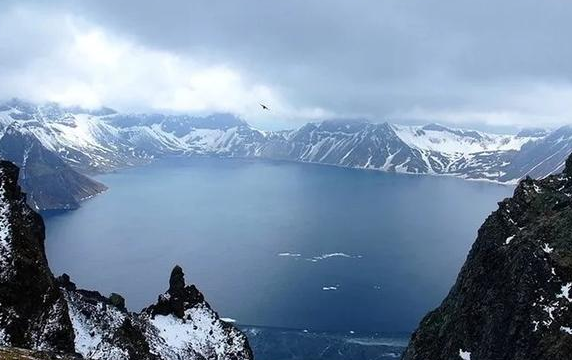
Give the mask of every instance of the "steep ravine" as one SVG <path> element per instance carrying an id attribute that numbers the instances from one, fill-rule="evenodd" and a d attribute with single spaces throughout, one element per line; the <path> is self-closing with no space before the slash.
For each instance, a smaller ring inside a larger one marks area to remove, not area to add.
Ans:
<path id="1" fill-rule="evenodd" d="M 499 203 L 499 209 L 488 217 L 478 232 L 478 236 L 454 285 L 441 305 L 424 318 L 404 354 L 403 360 L 527 360 L 572 360 L 572 157 L 569 157 L 563 174 L 549 176 L 541 180 L 524 179 L 517 187 L 512 198 L 506 199 Z"/>
<path id="2" fill-rule="evenodd" d="M 248 360 L 254 358 L 245 335 L 228 323 L 222 321 L 206 301 L 202 293 L 193 285 L 186 285 L 182 268 L 176 266 L 172 271 L 167 292 L 159 296 L 157 303 L 138 313 L 132 313 L 126 310 L 124 299 L 116 293 L 106 297 L 97 292 L 77 289 L 66 274 L 56 279 L 50 271 L 44 249 L 44 224 L 42 218 L 26 204 L 26 199 L 18 184 L 19 170 L 12 162 L 0 161 L 0 358 L 14 359 L 27 358 L 50 359 L 63 354 L 67 358 L 114 360 L 170 360 L 219 359 Z"/>

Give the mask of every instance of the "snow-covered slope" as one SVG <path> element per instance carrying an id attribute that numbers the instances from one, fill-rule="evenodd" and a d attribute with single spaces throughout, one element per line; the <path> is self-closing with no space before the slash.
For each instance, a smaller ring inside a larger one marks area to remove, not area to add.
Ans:
<path id="1" fill-rule="evenodd" d="M 505 135 L 489 134 L 472 130 L 453 129 L 437 124 L 430 124 L 423 126 L 412 126 L 392 125 L 398 137 L 411 146 L 419 149 L 435 151 L 443 153 L 452 154 L 456 153 L 465 154 L 476 153 L 486 151 L 494 151 L 519 150 L 526 142 L 537 140 L 537 137 L 512 135 Z"/>
<path id="2" fill-rule="evenodd" d="M 247 360 L 253 357 L 245 335 L 228 323 L 222 321 L 205 300 L 202 294 L 192 285 L 185 286 L 182 269 L 176 265 L 171 276 L 171 284 L 175 276 L 181 278 L 181 288 L 175 289 L 172 284 L 167 292 L 159 296 L 158 303 L 145 310 L 141 314 L 131 313 L 126 310 L 123 298 L 116 294 L 107 298 L 96 292 L 76 289 L 74 285 L 66 275 L 58 279 L 68 306 L 70 319 L 73 327 L 75 351 L 87 359 L 98 360 L 141 360 L 145 359 L 164 360 L 181 360 L 224 359 Z M 175 303 L 179 304 L 181 311 L 177 311 Z M 159 306 L 161 311 L 155 311 Z"/>

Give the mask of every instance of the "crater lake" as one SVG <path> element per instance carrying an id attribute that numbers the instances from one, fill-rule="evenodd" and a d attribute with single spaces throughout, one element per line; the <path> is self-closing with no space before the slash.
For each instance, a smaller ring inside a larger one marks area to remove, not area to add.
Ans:
<path id="1" fill-rule="evenodd" d="M 154 302 L 159 294 L 166 290 L 171 269 L 176 263 L 183 267 L 188 282 L 196 284 L 221 316 L 235 319 L 240 324 L 266 326 L 314 331 L 395 333 L 412 331 L 426 312 L 438 305 L 451 287 L 486 216 L 497 207 L 497 202 L 512 193 L 513 187 L 446 177 L 404 175 L 297 163 L 209 158 L 172 158 L 95 177 L 109 187 L 108 191 L 83 203 L 80 209 L 46 217 L 46 245 L 49 262 L 55 274 L 68 273 L 79 287 L 123 294 L 130 310 L 138 310 Z"/>

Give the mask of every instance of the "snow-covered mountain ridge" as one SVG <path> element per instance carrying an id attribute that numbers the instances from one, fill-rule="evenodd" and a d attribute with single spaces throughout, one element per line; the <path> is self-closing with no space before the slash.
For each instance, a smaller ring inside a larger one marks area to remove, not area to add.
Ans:
<path id="1" fill-rule="evenodd" d="M 397 135 L 406 143 L 419 149 L 426 150 L 436 151 L 449 154 L 460 153 L 465 154 L 476 153 L 486 151 L 498 151 L 519 150 L 527 142 L 536 140 L 540 137 L 513 135 L 506 135 L 490 134 L 472 130 L 454 129 L 437 124 L 430 124 L 423 126 L 412 126 L 392 125 Z"/>
<path id="2" fill-rule="evenodd" d="M 121 114 L 107 108 L 95 111 L 61 107 L 55 104 L 39 105 L 14 100 L 0 106 L 0 131 L 15 124 L 33 134 L 48 149 L 57 154 L 72 167 L 82 172 L 103 172 L 119 167 L 136 165 L 165 155 L 202 155 L 275 159 L 326 164 L 365 169 L 418 174 L 448 175 L 468 179 L 493 181 L 503 183 L 514 183 L 527 175 L 540 178 L 562 170 L 566 156 L 572 149 L 572 128 L 568 126 L 551 131 L 524 131 L 516 135 L 499 135 L 470 130 L 456 129 L 436 124 L 421 126 L 408 126 L 350 120 L 333 120 L 307 124 L 295 130 L 273 131 L 259 131 L 232 114 L 215 114 L 205 117 L 159 114 Z"/>

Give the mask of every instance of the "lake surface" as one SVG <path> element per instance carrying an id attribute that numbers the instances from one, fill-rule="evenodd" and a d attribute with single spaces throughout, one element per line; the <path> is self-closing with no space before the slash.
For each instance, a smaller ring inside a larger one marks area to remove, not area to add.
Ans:
<path id="1" fill-rule="evenodd" d="M 438 305 L 451 287 L 485 217 L 497 207 L 496 203 L 513 192 L 512 187 L 441 177 L 413 176 L 295 163 L 197 158 L 193 159 L 172 159 L 97 177 L 110 188 L 106 193 L 85 202 L 79 210 L 46 217 L 47 253 L 54 274 L 69 273 L 79 287 L 123 294 L 130 309 L 138 310 L 156 301 L 157 295 L 167 290 L 170 271 L 176 263 L 184 268 L 187 280 L 196 284 L 221 316 L 233 318 L 242 324 L 350 333 L 354 334 L 411 332 L 426 312 Z"/>

